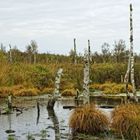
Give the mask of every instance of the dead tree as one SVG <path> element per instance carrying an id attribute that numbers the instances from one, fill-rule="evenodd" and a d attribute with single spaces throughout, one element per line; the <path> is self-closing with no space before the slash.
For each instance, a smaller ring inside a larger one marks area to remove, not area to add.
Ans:
<path id="1" fill-rule="evenodd" d="M 10 112 L 11 111 L 13 107 L 12 104 L 12 94 L 9 94 L 8 97 L 8 101 L 7 99 L 8 104 L 8 108 Z"/>
<path id="2" fill-rule="evenodd" d="M 60 95 L 60 90 L 59 92 L 60 86 L 61 78 L 63 70 L 64 69 L 60 68 L 57 73 L 56 75 L 55 82 L 55 89 L 53 94 L 49 99 L 47 107 L 49 109 L 53 109 L 55 103 L 57 99 L 58 99 Z"/>
<path id="3" fill-rule="evenodd" d="M 84 103 L 89 103 L 89 79 L 90 81 L 89 76 L 89 66 L 90 68 L 89 63 L 89 56 L 90 56 L 88 51 L 88 54 L 86 50 L 85 52 L 84 61 L 84 79 L 83 90 L 83 94 L 85 99 Z"/>
<path id="4" fill-rule="evenodd" d="M 31 40 L 31 44 L 30 42 L 31 46 L 33 55 L 33 63 L 36 64 L 37 60 L 37 50 L 38 46 L 35 40 Z"/>
<path id="5" fill-rule="evenodd" d="M 12 62 L 12 51 L 10 43 L 9 45 L 10 48 L 9 53 L 9 60 L 11 64 Z"/>
<path id="6" fill-rule="evenodd" d="M 83 87 L 83 91 L 81 95 L 79 95 L 79 99 L 82 98 L 83 99 L 83 103 L 86 104 L 90 102 L 89 99 L 89 69 L 90 65 L 89 60 L 89 54 L 87 50 L 85 50 L 84 59 L 84 74 Z"/>
<path id="7" fill-rule="evenodd" d="M 125 77 L 126 86 L 126 90 L 127 98 L 129 99 L 130 97 L 128 89 L 129 78 L 132 85 L 133 91 L 133 97 L 135 102 L 138 102 L 138 98 L 137 97 L 135 85 L 134 72 L 134 59 L 133 44 L 133 22 L 132 13 L 133 9 L 132 8 L 132 4 L 130 4 L 130 51 L 129 55 L 128 66 L 127 71 Z"/>
<path id="8" fill-rule="evenodd" d="M 77 58 L 76 45 L 76 39 L 74 37 L 74 64 L 77 64 Z"/>
<path id="9" fill-rule="evenodd" d="M 89 61 L 91 62 L 92 61 L 91 54 L 91 49 L 90 44 L 90 40 L 88 40 L 88 49 Z"/>
<path id="10" fill-rule="evenodd" d="M 35 65 L 37 62 L 37 49 L 34 50 L 34 47 L 33 50 L 33 61 Z"/>

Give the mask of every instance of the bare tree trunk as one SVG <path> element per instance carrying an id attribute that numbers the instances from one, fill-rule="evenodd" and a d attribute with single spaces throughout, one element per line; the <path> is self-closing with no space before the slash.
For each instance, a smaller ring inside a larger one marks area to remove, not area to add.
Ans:
<path id="1" fill-rule="evenodd" d="M 133 8 L 132 10 L 132 4 L 130 4 L 130 51 L 128 65 L 127 71 L 125 77 L 126 87 L 126 91 L 128 99 L 129 99 L 129 95 L 128 88 L 129 79 L 131 79 L 131 83 L 133 88 L 133 93 L 134 101 L 137 102 L 138 102 L 138 98 L 137 97 L 135 85 L 134 72 L 134 59 L 133 44 L 133 25 L 132 12 Z"/>
<path id="2" fill-rule="evenodd" d="M 80 97 L 78 98 L 83 97 L 84 104 L 86 104 L 90 102 L 89 99 L 89 54 L 87 50 L 85 50 L 84 59 L 84 76 L 83 87 L 83 91 L 82 95 L 78 96 Z"/>
<path id="3" fill-rule="evenodd" d="M 49 109 L 53 109 L 55 103 L 57 99 L 60 95 L 60 90 L 59 92 L 60 86 L 61 78 L 63 70 L 64 69 L 60 68 L 57 73 L 55 80 L 55 88 L 52 98 L 51 96 L 48 102 L 47 108 Z"/>
<path id="4" fill-rule="evenodd" d="M 12 109 L 12 95 L 10 95 L 12 94 L 8 95 L 8 108 L 10 112 Z"/>
<path id="5" fill-rule="evenodd" d="M 35 51 L 34 56 L 34 64 L 36 64 L 37 54 Z"/>
<path id="6" fill-rule="evenodd" d="M 12 63 L 12 52 L 11 45 L 9 43 L 10 51 L 9 49 L 10 57 L 10 63 Z"/>
<path id="7" fill-rule="evenodd" d="M 76 45 L 76 39 L 74 37 L 74 64 L 77 64 L 77 58 Z"/>
<path id="8" fill-rule="evenodd" d="M 91 56 L 91 51 L 90 44 L 90 40 L 88 40 L 88 49 L 89 61 L 91 62 L 92 61 Z"/>
<path id="9" fill-rule="evenodd" d="M 130 52 L 129 57 L 127 69 L 125 76 L 124 81 L 126 84 L 126 90 L 127 100 L 129 100 L 130 96 L 128 89 L 128 87 L 130 76 L 131 62 L 131 54 Z"/>
<path id="10" fill-rule="evenodd" d="M 135 85 L 134 72 L 134 59 L 133 44 L 133 25 L 132 12 L 133 8 L 132 10 L 132 4 L 130 4 L 130 41 L 131 55 L 131 82 L 133 89 L 133 93 L 134 99 L 137 103 L 138 102 L 138 98 L 137 97 Z"/>

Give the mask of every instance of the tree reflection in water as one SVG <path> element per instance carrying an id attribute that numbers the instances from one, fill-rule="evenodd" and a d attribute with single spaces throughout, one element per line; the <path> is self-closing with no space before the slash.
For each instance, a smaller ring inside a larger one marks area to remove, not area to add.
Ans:
<path id="1" fill-rule="evenodd" d="M 55 113 L 54 109 L 47 109 L 49 118 L 50 118 L 53 123 L 54 127 L 55 135 L 55 140 L 60 140 L 60 136 L 59 123 L 58 119 Z"/>
<path id="2" fill-rule="evenodd" d="M 37 100 L 37 118 L 36 125 L 38 125 L 40 116 L 40 111 L 39 102 Z"/>
<path id="3" fill-rule="evenodd" d="M 12 123 L 11 118 L 11 114 L 8 114 L 8 119 L 9 129 L 5 131 L 8 135 L 8 139 L 13 139 L 14 140 L 15 138 L 15 133 L 14 135 L 15 131 L 13 130 L 12 129 Z"/>

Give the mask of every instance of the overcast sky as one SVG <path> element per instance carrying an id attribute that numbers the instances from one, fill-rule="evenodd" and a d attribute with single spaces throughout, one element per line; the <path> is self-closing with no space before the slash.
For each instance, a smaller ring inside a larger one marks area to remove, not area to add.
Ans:
<path id="1" fill-rule="evenodd" d="M 12 46 L 16 45 L 20 50 L 24 51 L 26 46 L 31 40 L 35 40 L 38 44 L 40 52 L 46 52 L 64 54 L 68 54 L 73 47 L 73 38 L 77 38 L 77 48 L 78 52 L 83 52 L 84 48 L 87 47 L 87 40 L 90 39 L 91 43 L 91 47 L 93 52 L 97 51 L 101 51 L 101 46 L 104 42 L 108 42 L 112 46 L 114 40 L 124 39 L 129 46 L 129 5 L 131 1 L 132 1 L 133 5 L 134 35 L 134 47 L 136 52 L 140 53 L 140 0 L 6 0 L 0 0 L 0 42 L 1 42 L 8 47 L 9 42 Z"/>

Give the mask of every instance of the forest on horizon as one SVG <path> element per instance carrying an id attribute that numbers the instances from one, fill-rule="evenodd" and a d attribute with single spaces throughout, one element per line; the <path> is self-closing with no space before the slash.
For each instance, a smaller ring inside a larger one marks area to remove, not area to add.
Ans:
<path id="1" fill-rule="evenodd" d="M 73 95 L 75 89 L 82 90 L 83 84 L 83 80 L 84 56 L 77 53 L 76 42 L 73 48 L 69 51 L 69 55 L 65 55 L 45 53 L 38 53 L 39 46 L 33 39 L 26 47 L 26 51 L 24 52 L 20 51 L 17 47 L 13 47 L 9 44 L 10 50 L 6 52 L 6 48 L 2 43 L 0 49 L 0 64 L 1 68 L 0 75 L 0 97 L 6 97 L 11 91 L 15 95 L 21 96 L 36 95 L 40 94 L 53 93 L 54 87 L 55 76 L 57 71 L 60 67 L 64 70 L 61 83 L 61 93 Z M 101 84 L 110 83 L 108 85 L 112 86 L 111 83 L 120 84 L 117 88 L 117 92 L 125 92 L 125 86 L 123 83 L 124 76 L 126 72 L 127 68 L 128 61 L 129 55 L 129 51 L 126 46 L 124 40 L 114 41 L 114 49 L 110 51 L 110 46 L 108 43 L 104 43 L 101 47 L 102 53 L 94 52 L 90 52 L 90 86 L 94 90 L 97 86 L 96 84 Z M 135 74 L 136 88 L 139 89 L 140 87 L 140 80 L 139 82 L 140 74 L 140 54 L 135 54 Z M 116 93 L 114 90 L 107 87 L 107 91 L 110 93 Z M 90 46 L 87 45 L 88 50 Z"/>

